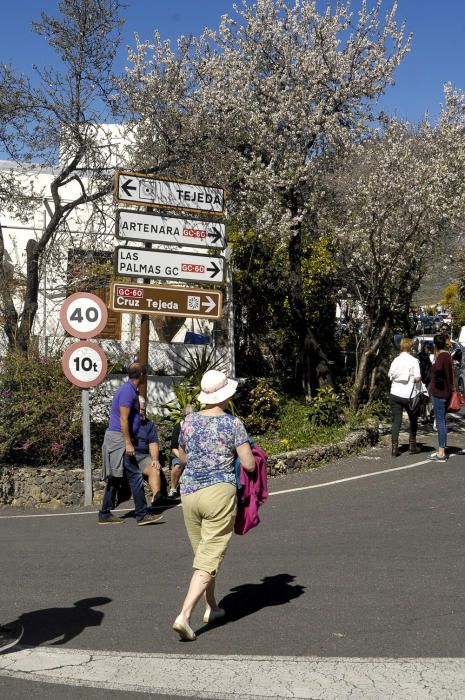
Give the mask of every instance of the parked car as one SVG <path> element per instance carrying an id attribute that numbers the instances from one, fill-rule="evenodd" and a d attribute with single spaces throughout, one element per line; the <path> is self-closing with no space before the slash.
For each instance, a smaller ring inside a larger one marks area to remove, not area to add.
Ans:
<path id="1" fill-rule="evenodd" d="M 457 390 L 463 395 L 465 395 L 465 351 L 462 355 L 462 360 L 458 368 L 454 365 L 455 369 L 456 383 Z"/>

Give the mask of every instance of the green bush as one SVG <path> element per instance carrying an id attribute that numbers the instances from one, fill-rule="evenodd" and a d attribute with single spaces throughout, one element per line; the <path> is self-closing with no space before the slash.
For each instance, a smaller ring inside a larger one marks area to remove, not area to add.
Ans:
<path id="1" fill-rule="evenodd" d="M 311 423 L 316 426 L 325 427 L 339 424 L 344 420 L 343 407 L 343 399 L 336 393 L 332 387 L 321 387 L 312 401 L 309 407 L 308 417 Z"/>
<path id="2" fill-rule="evenodd" d="M 390 416 L 391 410 L 389 405 L 385 400 L 380 399 L 363 405 L 355 410 L 348 408 L 344 409 L 344 413 L 345 421 L 350 428 L 353 429 L 366 426 L 369 421 L 386 419 Z"/>
<path id="3" fill-rule="evenodd" d="M 2 359 L 0 365 L 0 461 L 16 464 L 57 465 L 70 458 L 79 448 L 81 440 L 81 393 L 79 389 L 70 385 L 63 373 L 61 365 L 61 355 L 56 354 L 45 357 L 36 350 L 32 349 L 27 353 L 9 351 Z"/>
<path id="4" fill-rule="evenodd" d="M 279 416 L 279 408 L 280 404 L 278 394 L 269 384 L 266 379 L 259 379 L 256 383 L 254 387 L 249 389 L 251 382 L 244 388 L 244 397 L 240 406 L 239 410 L 243 418 L 244 423 L 248 431 L 253 435 L 260 435 L 264 433 L 276 424 Z"/>
<path id="5" fill-rule="evenodd" d="M 282 397 L 280 415 L 276 427 L 269 430 L 259 438 L 259 443 L 269 455 L 273 455 L 315 445 L 321 445 L 340 440 L 347 434 L 349 428 L 345 425 L 340 425 L 325 427 L 318 427 L 311 423 L 309 419 L 310 407 L 305 401 L 293 398 Z"/>

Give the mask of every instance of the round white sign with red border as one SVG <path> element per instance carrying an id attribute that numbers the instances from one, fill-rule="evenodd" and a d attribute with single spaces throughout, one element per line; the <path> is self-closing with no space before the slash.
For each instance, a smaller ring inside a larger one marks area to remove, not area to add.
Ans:
<path id="1" fill-rule="evenodd" d="M 108 311 L 106 306 L 102 299 L 93 294 L 82 292 L 78 292 L 66 298 L 60 309 L 60 321 L 65 330 L 72 336 L 84 339 L 91 338 L 97 335 L 105 328 L 108 318 Z"/>
<path id="2" fill-rule="evenodd" d="M 93 387 L 99 384 L 105 378 L 107 371 L 107 359 L 105 353 L 97 344 L 84 341 L 78 341 L 67 348 L 62 359 L 62 367 L 65 375 L 72 384 L 84 389 Z"/>

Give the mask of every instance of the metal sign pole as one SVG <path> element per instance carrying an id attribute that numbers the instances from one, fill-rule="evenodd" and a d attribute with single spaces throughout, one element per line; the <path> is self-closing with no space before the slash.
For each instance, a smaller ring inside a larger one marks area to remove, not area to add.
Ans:
<path id="1" fill-rule="evenodd" d="M 90 428 L 89 389 L 82 389 L 82 423 L 83 445 L 83 457 L 84 479 L 84 505 L 92 505 L 93 498 L 92 489 L 91 451 Z"/>
<path id="2" fill-rule="evenodd" d="M 233 281 L 231 260 L 229 255 L 227 262 L 226 270 L 227 290 L 227 303 L 228 325 L 229 360 L 229 366 L 228 368 L 230 377 L 235 377 L 236 372 L 235 359 L 235 348 L 234 325 L 233 291 Z"/>

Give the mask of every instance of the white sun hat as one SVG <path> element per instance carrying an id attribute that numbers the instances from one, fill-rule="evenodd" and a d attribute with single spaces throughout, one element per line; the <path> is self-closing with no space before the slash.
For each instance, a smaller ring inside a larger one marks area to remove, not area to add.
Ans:
<path id="1" fill-rule="evenodd" d="M 203 376 L 201 382 L 201 391 L 198 396 L 199 403 L 208 404 L 218 404 L 233 396 L 236 391 L 238 382 L 232 379 L 228 379 L 224 373 L 216 370 L 208 370 Z"/>

